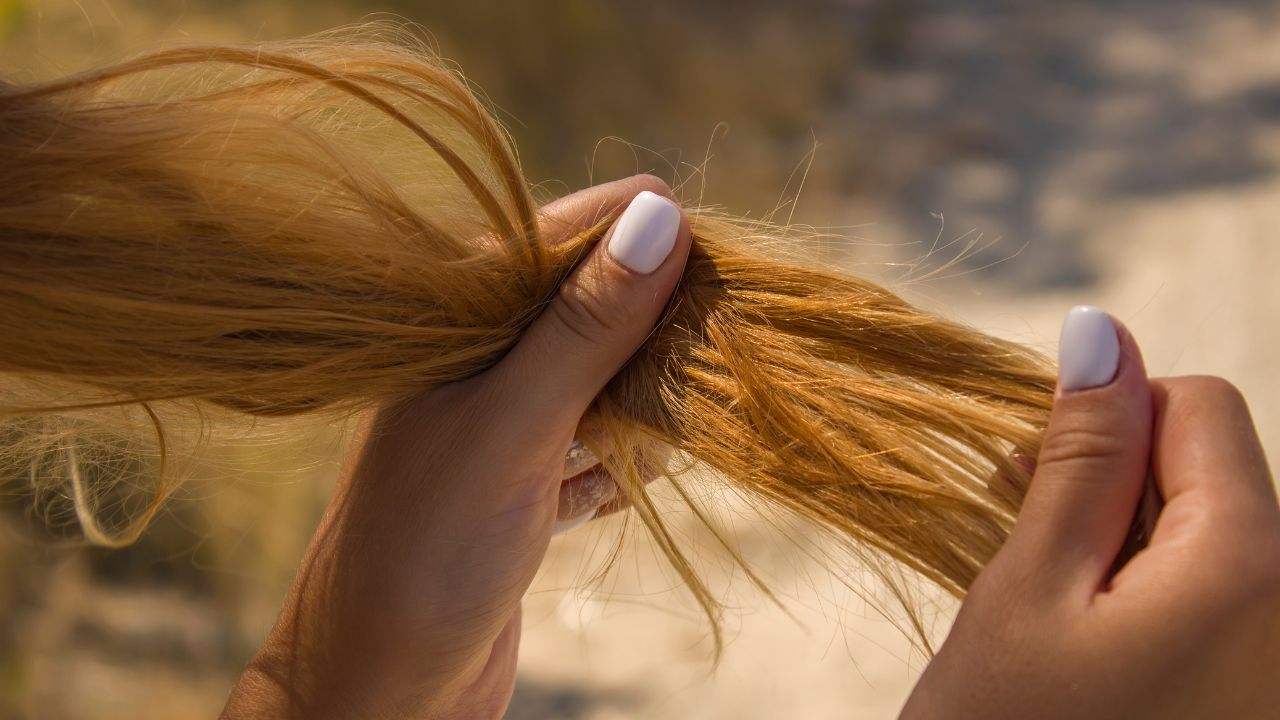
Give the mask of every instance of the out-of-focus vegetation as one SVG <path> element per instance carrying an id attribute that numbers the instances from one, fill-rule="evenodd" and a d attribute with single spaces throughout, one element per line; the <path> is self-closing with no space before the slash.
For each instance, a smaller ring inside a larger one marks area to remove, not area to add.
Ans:
<path id="1" fill-rule="evenodd" d="M 0 37 L 5 38 L 7 68 L 28 66 L 39 75 L 119 56 L 157 42 L 189 38 L 245 41 L 307 33 L 370 19 L 405 21 L 428 38 L 488 95 L 514 133 L 531 179 L 555 181 L 554 192 L 599 178 L 646 170 L 699 183 L 704 166 L 711 171 L 710 198 L 742 210 L 771 206 L 819 137 L 834 161 L 816 164 L 823 190 L 842 195 L 857 190 L 860 176 L 854 138 L 839 130 L 840 113 L 856 90 L 857 69 L 865 63 L 891 61 L 900 51 L 907 14 L 903 3 L 824 0 L 803 3 L 741 2 L 686 3 L 670 0 L 600 3 L 583 0 L 431 2 L 392 0 L 371 7 L 359 3 L 220 0 L 138 2 L 0 0 Z"/>

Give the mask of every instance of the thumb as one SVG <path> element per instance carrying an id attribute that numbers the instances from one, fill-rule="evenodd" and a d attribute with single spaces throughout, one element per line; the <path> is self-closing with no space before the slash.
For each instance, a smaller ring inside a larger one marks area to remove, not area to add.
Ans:
<path id="1" fill-rule="evenodd" d="M 690 244 L 690 228 L 680 209 L 671 199 L 648 189 L 635 194 L 602 241 L 559 288 L 558 294 L 503 361 L 495 369 L 518 397 L 507 398 L 512 412 L 566 427 L 571 431 L 601 389 L 615 375 L 651 333 L 683 271 Z"/>
<path id="2" fill-rule="evenodd" d="M 1063 324 L 1059 352 L 1059 380 L 1057 396 L 1028 493 L 1009 544 L 1012 553 L 1049 572 L 1060 582 L 1085 584 L 1091 593 L 1106 581 L 1107 575 L 1125 540 L 1145 484 L 1150 458 L 1153 410 L 1151 393 L 1140 352 L 1132 336 L 1106 313 L 1094 307 L 1078 306 L 1069 312 Z"/>

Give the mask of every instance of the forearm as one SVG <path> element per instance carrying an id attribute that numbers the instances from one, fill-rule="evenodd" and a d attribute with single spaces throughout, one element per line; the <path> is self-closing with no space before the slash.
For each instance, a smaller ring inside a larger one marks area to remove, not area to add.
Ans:
<path id="1" fill-rule="evenodd" d="M 514 663 L 514 643 L 518 635 L 518 614 L 514 633 L 504 632 L 494 641 L 465 647 L 424 627 L 412 632 L 413 643 L 403 645 L 406 627 L 389 628 L 372 619 L 384 615 L 386 609 L 368 599 L 383 596 L 378 591 L 349 594 L 318 579 L 328 575 L 321 570 L 330 563 L 324 548 L 314 548 L 273 631 L 235 684 L 222 715 L 223 720 L 241 720 L 249 718 L 396 720 L 427 718 L 434 720 L 501 718 L 509 695 L 492 672 L 503 664 L 493 658 L 499 645 L 511 653 L 510 663 Z M 457 624 L 441 619 L 431 627 L 449 627 Z"/>
<path id="2" fill-rule="evenodd" d="M 220 716 L 220 720 L 255 720 L 259 718 L 297 718 L 302 716 L 303 702 L 269 671 L 255 662 L 248 666 L 237 680 L 231 691 L 227 703 Z"/>

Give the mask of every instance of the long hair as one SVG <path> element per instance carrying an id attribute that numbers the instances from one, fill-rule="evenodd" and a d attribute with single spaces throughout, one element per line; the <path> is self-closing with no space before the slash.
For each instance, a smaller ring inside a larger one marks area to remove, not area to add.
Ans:
<path id="1" fill-rule="evenodd" d="M 72 498 L 86 538 L 108 546 L 131 541 L 181 478 L 175 429 L 200 421 L 253 427 L 253 417 L 333 417 L 403 399 L 489 368 L 517 341 L 569 272 L 602 235 L 607 221 L 551 248 L 538 235 L 538 211 L 508 135 L 459 74 L 422 47 L 346 33 L 283 43 L 181 47 L 47 82 L 0 86 L 0 453 L 5 475 Z M 797 514 L 852 550 L 894 560 L 959 596 L 1005 540 L 1029 478 L 1011 452 L 1035 453 L 1052 403 L 1052 366 L 1038 353 L 914 308 L 882 286 L 796 258 L 780 228 L 688 206 L 694 240 L 685 274 L 651 337 L 597 398 L 589 414 L 612 448 L 607 470 L 710 616 L 719 610 L 644 490 L 643 476 L 671 449 L 765 507 Z M 144 482 L 151 499 L 110 529 L 97 512 L 114 487 Z M 705 518 L 679 474 L 671 473 L 676 490 Z"/>

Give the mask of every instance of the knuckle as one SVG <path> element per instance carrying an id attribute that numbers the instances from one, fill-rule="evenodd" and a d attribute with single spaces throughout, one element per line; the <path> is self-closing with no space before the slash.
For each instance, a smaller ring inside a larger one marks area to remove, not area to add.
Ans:
<path id="1" fill-rule="evenodd" d="M 1212 375 L 1192 375 L 1186 378 L 1179 378 L 1183 395 L 1191 400 L 1190 405 L 1205 407 L 1217 406 L 1236 411 L 1247 409 L 1248 405 L 1244 398 L 1244 393 L 1229 380 Z"/>
<path id="2" fill-rule="evenodd" d="M 1233 405 L 1245 406 L 1245 399 L 1243 394 L 1237 386 L 1222 377 L 1207 376 L 1191 376 L 1184 379 L 1188 394 L 1192 396 Z"/>
<path id="3" fill-rule="evenodd" d="M 582 340 L 595 344 L 602 344 L 620 328 L 626 326 L 631 314 L 629 307 L 614 295 L 603 291 L 602 283 L 571 281 L 561 285 L 549 310 L 566 331 Z"/>
<path id="4" fill-rule="evenodd" d="M 1127 450 L 1127 440 L 1119 434 L 1106 431 L 1107 424 L 1100 423 L 1098 427 L 1087 426 L 1081 423 L 1057 428 L 1045 441 L 1038 460 L 1038 468 L 1069 462 L 1074 463 L 1082 461 L 1110 462 L 1124 456 Z"/>
<path id="5" fill-rule="evenodd" d="M 1207 418 L 1212 418 L 1215 423 L 1227 421 L 1251 422 L 1248 404 L 1241 390 L 1231 382 L 1217 376 L 1187 376 L 1173 379 L 1169 385 L 1168 416 L 1170 424 L 1182 426 L 1201 423 Z"/>

